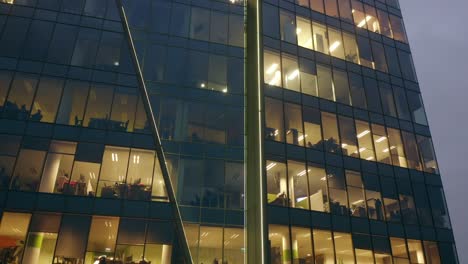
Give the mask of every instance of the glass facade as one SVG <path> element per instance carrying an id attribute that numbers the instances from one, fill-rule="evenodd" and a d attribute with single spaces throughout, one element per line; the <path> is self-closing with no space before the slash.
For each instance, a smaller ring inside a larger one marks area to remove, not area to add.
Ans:
<path id="1" fill-rule="evenodd" d="M 458 262 L 454 240 L 435 153 L 399 5 L 397 0 L 44 0 L 0 0 L 0 263 L 51 264 L 123 263 L 209 263 L 218 264 L 247 263 L 299 264 L 306 263 L 452 264 Z M 250 240 L 255 227 L 262 231 L 255 244 Z M 250 215 L 260 215 L 253 229 Z M 251 255 L 258 248 L 261 253 L 252 261 Z M 259 189 L 249 188 L 255 181 L 259 180 Z"/>

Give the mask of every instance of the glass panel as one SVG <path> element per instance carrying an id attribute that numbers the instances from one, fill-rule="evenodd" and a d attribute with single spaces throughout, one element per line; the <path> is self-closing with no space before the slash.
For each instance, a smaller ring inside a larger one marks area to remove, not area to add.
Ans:
<path id="1" fill-rule="evenodd" d="M 312 9 L 313 10 L 320 13 L 325 13 L 324 9 L 323 0 L 310 0 L 310 4 Z"/>
<path id="2" fill-rule="evenodd" d="M 302 120 L 301 110 L 301 106 L 289 103 L 284 104 L 285 119 L 286 141 L 288 144 L 292 144 L 302 146 L 304 145 L 305 134 L 304 134 L 302 126 L 303 125 Z"/>
<path id="3" fill-rule="evenodd" d="M 197 258 L 198 260 L 198 254 L 199 234 L 199 225 L 197 224 L 185 224 L 184 222 L 184 228 L 187 239 L 187 241 L 194 263 L 198 263 Z"/>
<path id="4" fill-rule="evenodd" d="M 282 68 L 284 76 L 283 77 L 283 87 L 294 91 L 300 92 L 300 73 L 298 65 L 297 58 L 295 57 L 290 56 L 283 53 L 282 56 Z"/>
<path id="5" fill-rule="evenodd" d="M 39 189 L 39 192 L 53 193 L 63 193 L 64 189 L 64 185 L 69 182 L 73 164 L 76 147 L 76 143 L 72 142 L 60 141 L 52 141 L 49 150 L 45 164 Z"/>
<path id="6" fill-rule="evenodd" d="M 339 9 L 340 17 L 341 19 L 346 21 L 347 22 L 352 23 L 353 21 L 353 11 L 351 7 L 350 2 L 349 0 L 338 0 Z"/>
<path id="7" fill-rule="evenodd" d="M 409 91 L 407 91 L 407 94 L 408 102 L 410 109 L 411 114 L 412 112 L 413 121 L 416 123 L 427 126 L 428 125 L 424 107 L 421 96 L 421 94 L 415 92 Z"/>
<path id="8" fill-rule="evenodd" d="M 144 184 L 140 183 L 138 186 L 134 186 L 133 194 L 131 196 L 129 193 L 129 197 L 131 197 L 136 194 L 138 194 L 132 199 L 137 199 L 141 200 L 145 199 L 149 199 L 150 194 L 149 193 L 151 189 L 151 199 L 154 201 L 162 201 L 167 202 L 168 200 L 167 190 L 165 184 L 158 157 L 156 157 L 154 164 L 155 164 L 152 188 L 149 184 Z M 151 180 L 149 177 L 144 180 L 149 183 Z M 137 154 L 136 159 L 138 163 L 138 156 Z M 149 164 L 149 160 L 146 165 L 147 167 Z M 150 155 L 147 155 L 148 160 Z"/>
<path id="9" fill-rule="evenodd" d="M 216 227 L 210 227 L 200 226 L 200 233 L 198 259 L 199 263 L 218 263 L 222 260 L 223 250 L 222 251 L 223 245 L 223 229 Z"/>
<path id="10" fill-rule="evenodd" d="M 411 119 L 410 112 L 408 106 L 406 94 L 404 89 L 399 87 L 393 86 L 394 95 L 396 106 L 398 113 L 398 118 L 410 121 Z"/>
<path id="11" fill-rule="evenodd" d="M 344 60 L 345 58 L 342 36 L 341 37 L 341 32 L 338 30 L 333 29 L 329 27 L 328 30 L 328 34 L 330 46 L 329 49 L 331 55 L 333 56 Z"/>
<path id="12" fill-rule="evenodd" d="M 0 155 L 0 190 L 9 189 L 10 179 L 12 176 L 13 170 L 15 162 L 15 157 L 11 157 Z"/>
<path id="13" fill-rule="evenodd" d="M 117 231 L 119 224 L 119 217 L 111 217 L 93 216 L 90 229 L 87 246 L 87 250 L 85 260 L 86 263 L 93 263 L 98 262 L 101 255 L 113 256 L 115 248 L 117 236 Z"/>
<path id="14" fill-rule="evenodd" d="M 408 42 L 407 40 L 406 33 L 404 28 L 403 21 L 402 19 L 396 16 L 392 15 L 390 15 L 391 28 L 392 30 L 394 39 L 399 41 L 407 43 Z"/>
<path id="15" fill-rule="evenodd" d="M 318 96 L 317 73 L 315 63 L 314 61 L 303 58 L 299 58 L 300 68 L 300 77 L 302 93 L 314 96 Z"/>
<path id="16" fill-rule="evenodd" d="M 325 10 L 326 15 L 338 18 L 338 8 L 336 0 L 324 0 L 325 4 Z"/>
<path id="17" fill-rule="evenodd" d="M 405 263 L 409 263 L 408 258 L 408 254 L 405 239 L 392 237 L 390 238 L 392 253 L 396 264 Z"/>
<path id="18" fill-rule="evenodd" d="M 296 227 L 291 227 L 292 248 L 293 262 L 294 264 L 307 263 L 313 263 L 313 253 L 312 244 L 311 233 L 310 229 L 306 228 Z"/>
<path id="19" fill-rule="evenodd" d="M 344 155 L 350 156 L 354 157 L 359 158 L 357 143 L 356 131 L 355 128 L 354 123 L 352 118 L 348 118 L 343 116 L 338 116 L 339 127 L 341 140 L 341 147 Z"/>
<path id="20" fill-rule="evenodd" d="M 304 138 L 307 147 L 312 148 L 322 148 L 321 142 L 322 144 L 321 123 L 320 119 L 321 114 L 319 110 L 314 108 L 307 107 L 303 107 L 304 130 L 305 132 Z"/>
<path id="21" fill-rule="evenodd" d="M 97 177 L 99 173 L 100 164 L 93 163 L 89 162 L 75 162 L 74 165 L 71 181 L 64 183 L 63 190 L 64 194 L 78 195 L 83 196 L 95 196 L 97 183 Z"/>
<path id="22" fill-rule="evenodd" d="M 2 111 L 10 85 L 11 82 L 13 78 L 12 75 L 12 73 L 7 71 L 0 71 L 0 112 Z"/>
<path id="23" fill-rule="evenodd" d="M 228 92 L 227 81 L 227 58 L 224 56 L 220 56 L 211 54 L 209 57 L 208 80 L 208 86 L 205 88 L 226 93 Z"/>
<path id="24" fill-rule="evenodd" d="M 296 31 L 298 40 L 298 45 L 305 48 L 309 49 L 313 49 L 313 44 L 311 28 L 310 20 L 296 16 L 297 22 L 297 27 Z"/>
<path id="25" fill-rule="evenodd" d="M 47 122 L 49 123 L 54 122 L 57 111 L 58 106 L 62 91 L 63 84 L 63 80 L 59 79 L 51 78 L 42 78 L 39 85 L 35 100 L 32 107 L 30 118 L 30 120 L 35 121 Z"/>
<path id="26" fill-rule="evenodd" d="M 450 228 L 450 219 L 449 219 L 447 206 L 445 196 L 442 188 L 438 187 L 428 186 L 428 192 L 432 210 L 433 220 L 434 218 L 434 223 L 436 227 Z"/>
<path id="27" fill-rule="evenodd" d="M 372 40 L 371 42 L 372 46 L 372 52 L 374 60 L 374 65 L 375 69 L 385 72 L 388 72 L 387 63 L 385 58 L 385 54 L 383 45 L 380 43 Z"/>
<path id="28" fill-rule="evenodd" d="M 377 81 L 375 79 L 367 77 L 364 77 L 364 81 L 366 94 L 366 98 L 368 99 L 367 103 L 368 105 L 368 109 L 375 112 L 382 113 L 382 109 L 379 90 L 377 85 Z"/>
<path id="29" fill-rule="evenodd" d="M 9 93 L 8 98 L 4 105 L 4 116 L 8 118 L 24 120 L 27 119 L 30 113 L 31 106 L 36 89 L 37 81 L 37 75 L 21 74 L 16 74 L 11 86 L 11 89 Z"/>
<path id="30" fill-rule="evenodd" d="M 57 236 L 60 226 L 61 216 L 53 214 L 34 214 L 32 218 L 27 240 L 25 244 L 25 252 L 23 258 L 23 263 L 52 263 L 53 261 L 54 252 L 57 240 Z"/>
<path id="31" fill-rule="evenodd" d="M 307 172 L 305 166 L 305 164 L 297 162 L 292 161 L 288 161 L 288 172 L 289 186 L 289 190 L 291 201 L 291 206 L 297 208 L 305 209 L 309 209 L 308 199 L 309 195 L 308 196 L 307 181 Z"/>
<path id="32" fill-rule="evenodd" d="M 323 136 L 324 140 L 323 143 L 325 151 L 327 151 L 335 153 L 340 153 L 341 148 L 338 130 L 336 115 L 334 114 L 329 113 L 325 112 L 322 112 L 322 122 Z"/>
<path id="33" fill-rule="evenodd" d="M 100 46 L 97 54 L 96 61 L 96 66 L 103 69 L 108 70 L 113 70 L 113 71 L 117 70 L 120 63 L 121 46 L 123 37 L 122 34 L 118 33 L 108 32 L 104 31 L 102 35 L 101 40 Z"/>
<path id="34" fill-rule="evenodd" d="M 402 133 L 403 141 L 408 163 L 409 168 L 420 170 L 422 169 L 422 165 L 420 160 L 419 157 L 419 153 L 416 142 L 414 134 L 408 132 L 402 131 L 401 130 Z"/>
<path id="35" fill-rule="evenodd" d="M 393 34 L 391 28 L 390 21 L 387 12 L 377 9 L 378 18 L 380 27 L 380 33 L 387 37 L 392 38 L 393 38 Z"/>
<path id="36" fill-rule="evenodd" d="M 400 63 L 400 67 L 402 72 L 403 78 L 416 82 L 417 82 L 417 78 L 416 73 L 411 55 L 410 53 L 405 52 L 398 49 L 398 55 Z"/>
<path id="37" fill-rule="evenodd" d="M 373 145 L 369 125 L 367 122 L 356 120 L 356 126 L 357 136 L 359 144 L 359 152 L 362 159 L 371 160 L 375 160 L 374 148 Z"/>
<path id="38" fill-rule="evenodd" d="M 325 26 L 321 24 L 313 22 L 313 30 L 314 46 L 316 51 L 323 53 L 328 54 L 329 50 L 328 39 L 327 31 Z"/>
<path id="39" fill-rule="evenodd" d="M 244 247 L 245 249 L 244 238 L 244 232 L 242 228 L 224 228 L 224 240 L 223 263 L 244 263 L 245 252 Z"/>
<path id="40" fill-rule="evenodd" d="M 309 187 L 310 199 L 310 204 L 311 210 L 315 211 L 324 212 L 329 212 L 328 200 L 327 183 L 326 178 L 327 176 L 324 169 L 316 165 L 308 164 Z"/>
<path id="41" fill-rule="evenodd" d="M 388 151 L 389 151 L 392 157 L 393 166 L 394 165 L 403 167 L 407 168 L 406 156 L 405 158 L 404 148 L 401 136 L 399 130 L 391 128 L 387 128 L 390 147 Z"/>
<path id="42" fill-rule="evenodd" d="M 280 22 L 281 36 L 281 40 L 284 41 L 291 43 L 296 44 L 296 40 L 297 30 L 295 22 L 295 17 L 292 13 L 281 11 L 280 14 Z"/>
<path id="43" fill-rule="evenodd" d="M 389 71 L 389 73 L 396 76 L 401 77 L 401 70 L 399 64 L 397 53 L 395 48 L 385 45 L 384 44 L 385 53 L 388 65 Z"/>
<path id="44" fill-rule="evenodd" d="M 314 229 L 313 232 L 313 241 L 315 256 L 315 263 L 321 263 L 334 264 L 335 262 L 334 249 L 332 236 L 330 231 L 325 231 Z"/>
<path id="45" fill-rule="evenodd" d="M 422 248 L 421 241 L 417 240 L 412 240 L 408 239 L 407 241 L 410 259 L 411 263 L 414 264 L 424 264 L 425 262 L 424 256 L 424 252 Z"/>
<path id="46" fill-rule="evenodd" d="M 335 67 L 333 70 L 333 83 L 336 100 L 337 102 L 349 105 L 351 104 L 351 100 L 349 92 L 349 86 L 347 73 L 345 71 L 339 70 Z"/>
<path id="47" fill-rule="evenodd" d="M 423 241 L 424 249 L 425 257 L 426 255 L 427 264 L 440 264 L 441 262 L 440 256 L 439 253 L 438 246 L 436 242 L 428 241 Z"/>
<path id="48" fill-rule="evenodd" d="M 287 183 L 286 168 L 286 164 L 278 162 L 272 161 L 266 161 L 267 186 L 267 199 L 269 204 L 280 206 L 289 206 L 289 199 L 287 193 Z"/>
<path id="49" fill-rule="evenodd" d="M 265 83 L 266 83 L 273 86 L 281 86 L 281 65 L 280 58 L 279 54 L 274 52 L 268 51 L 266 50 L 264 53 L 264 79 Z"/>
<path id="50" fill-rule="evenodd" d="M 153 176 L 152 172 L 154 163 L 154 151 L 149 150 L 137 149 L 132 149 L 130 153 L 130 159 L 128 167 L 127 182 L 127 198 L 134 200 L 150 200 L 151 184 Z M 158 182 L 162 179 L 156 179 Z"/>
<path id="51" fill-rule="evenodd" d="M 235 46 L 239 47 L 243 47 L 244 45 L 244 20 L 243 16 L 233 15 L 235 14 L 230 14 L 229 17 L 229 44 Z"/>
<path id="52" fill-rule="evenodd" d="M 101 173 L 99 178 L 98 191 L 97 193 L 99 197 L 108 198 L 124 198 L 125 195 L 127 168 L 129 156 L 129 149 L 127 148 L 112 147 L 106 146 L 103 157 Z"/>
<path id="53" fill-rule="evenodd" d="M 367 217 L 367 208 L 365 200 L 364 190 L 361 186 L 360 188 L 354 187 L 350 187 L 349 185 L 348 190 L 350 209 L 350 214 L 351 216 L 360 217 Z"/>
<path id="54" fill-rule="evenodd" d="M 284 142 L 284 137 L 285 137 L 284 133 L 283 108 L 282 102 L 278 100 L 267 98 L 265 98 L 265 138 L 271 140 L 279 141 Z"/>
<path id="55" fill-rule="evenodd" d="M 206 9 L 200 8 L 192 7 L 191 11 L 190 32 L 190 38 L 194 38 L 194 39 L 207 41 L 209 40 L 210 26 L 209 21 L 210 23 L 210 11 Z"/>
<path id="56" fill-rule="evenodd" d="M 2 260 L 8 259 L 5 263 L 12 264 L 22 263 L 23 252 L 24 250 L 24 241 L 26 237 L 31 216 L 30 214 L 5 212 L 1 218 L 0 227 L 0 235 L 1 239 L 0 250 L 0 254 L 5 258 Z M 25 260 L 29 260 L 29 253 L 23 259 Z"/>
<path id="57" fill-rule="evenodd" d="M 387 115 L 389 115 L 393 117 L 397 117 L 397 112 L 395 106 L 392 90 L 388 84 L 381 82 L 379 84 L 380 89 L 380 93 L 382 101 L 383 113 Z"/>
<path id="58" fill-rule="evenodd" d="M 113 87 L 102 85 L 94 85 L 90 90 L 87 107 L 85 118 L 84 125 L 93 128 L 105 129 L 108 127 L 110 110 L 112 101 L 113 93 Z"/>
<path id="59" fill-rule="evenodd" d="M 348 203 L 346 191 L 346 186 L 344 176 L 344 174 L 342 170 L 338 168 L 333 168 L 329 167 L 327 170 L 327 176 L 329 188 L 330 204 L 330 210 L 332 214 L 341 215 L 348 215 Z"/>
<path id="60" fill-rule="evenodd" d="M 13 190 L 30 191 L 37 191 L 40 182 L 40 178 L 42 173 L 43 164 L 45 157 L 46 153 L 45 151 L 41 151 L 29 149 L 21 149 L 21 150 L 18 156 L 16 166 L 10 188 Z"/>
<path id="61" fill-rule="evenodd" d="M 137 101 L 137 93 L 136 89 L 122 88 L 120 87 L 115 90 L 112 108 L 112 111 L 110 116 L 109 125 L 108 123 L 110 129 L 120 131 L 133 131 Z"/>
<path id="62" fill-rule="evenodd" d="M 228 23 L 229 17 L 227 14 L 219 12 L 213 11 L 211 11 L 210 32 L 210 41 L 212 42 L 224 44 L 226 45 L 228 40 Z"/>
<path id="63" fill-rule="evenodd" d="M 243 163 L 225 162 L 225 181 L 224 186 L 226 205 L 227 208 L 236 209 L 240 209 L 244 207 L 244 165 Z"/>
<path id="64" fill-rule="evenodd" d="M 269 230 L 270 252 L 270 257 L 271 263 L 278 264 L 286 264 L 291 263 L 291 255 L 290 238 L 289 229 L 287 226 L 273 225 L 269 225 Z"/>
<path id="65" fill-rule="evenodd" d="M 358 47 L 357 45 L 355 36 L 351 34 L 344 32 L 343 33 L 344 46 L 345 56 L 345 60 L 351 62 L 358 64 L 360 64 Z M 346 0 L 339 0 L 342 1 L 348 1 Z"/>
<path id="66" fill-rule="evenodd" d="M 171 13 L 170 30 L 169 28 L 170 34 L 172 34 L 182 37 L 188 37 L 190 20 L 190 6 L 185 5 L 183 4 L 173 3 L 172 6 Z"/>
<path id="67" fill-rule="evenodd" d="M 362 264 L 373 264 L 374 262 L 373 253 L 371 250 L 357 249 L 355 250 L 356 254 L 356 257 L 357 263 Z"/>
<path id="68" fill-rule="evenodd" d="M 435 157 L 435 153 L 433 148 L 433 144 L 431 138 L 418 135 L 416 136 L 419 149 L 421 153 L 421 156 L 423 160 L 424 171 L 432 173 L 439 173 L 438 168 L 437 162 Z"/>
<path id="69" fill-rule="evenodd" d="M 352 12 L 354 18 L 354 22 L 357 27 L 362 28 L 366 28 L 366 16 L 364 12 L 363 4 L 360 1 L 356 0 L 351 0 L 352 10 L 355 12 Z"/>
<path id="70" fill-rule="evenodd" d="M 374 64 L 372 56 L 372 52 L 370 44 L 368 39 L 360 36 L 357 37 L 357 42 L 359 50 L 360 60 L 360 64 L 366 67 L 373 68 L 374 68 Z"/>
<path id="71" fill-rule="evenodd" d="M 379 21 L 378 21 L 376 12 L 375 8 L 369 5 L 364 4 L 364 10 L 365 8 L 367 26 L 368 30 L 377 33 L 381 33 Z"/>
<path id="72" fill-rule="evenodd" d="M 391 161 L 389 153 L 389 146 L 388 139 L 386 134 L 385 127 L 380 125 L 374 124 L 372 124 L 372 133 L 375 149 L 377 160 L 378 162 L 382 162 L 391 165 Z"/>
<path id="73" fill-rule="evenodd" d="M 263 6 L 263 17 L 262 15 L 263 21 L 263 33 L 268 36 L 278 39 L 280 38 L 278 29 L 280 28 L 279 23 L 279 21 L 278 8 L 272 5 L 264 3 Z"/>
<path id="74" fill-rule="evenodd" d="M 329 67 L 322 65 L 318 64 L 317 67 L 317 71 L 319 90 L 319 97 L 333 101 L 335 101 L 335 95 L 333 87 L 331 70 Z"/>
<path id="75" fill-rule="evenodd" d="M 349 72 L 351 73 L 348 73 L 349 77 L 350 89 L 351 97 L 353 106 L 365 109 L 367 109 L 366 97 L 362 76 Z"/>
<path id="76" fill-rule="evenodd" d="M 79 126 L 83 125 L 83 119 L 87 97 L 88 96 L 89 84 L 85 82 L 72 81 L 68 81 L 64 89 L 60 107 L 57 116 L 57 123 L 61 124 L 65 124 Z"/>
<path id="77" fill-rule="evenodd" d="M 57 242 L 57 246 L 55 252 L 54 261 L 61 263 L 66 263 L 67 260 L 70 263 L 84 263 L 84 255 L 86 250 L 87 240 L 89 232 L 91 217 L 87 216 L 69 215 L 64 215 L 62 219 L 62 223 L 60 229 Z"/>
<path id="78" fill-rule="evenodd" d="M 336 259 L 337 263 L 342 264 L 351 264 L 355 263 L 353 246 L 351 236 L 350 234 L 334 232 L 334 239 L 336 254 Z"/>
<path id="79" fill-rule="evenodd" d="M 401 212 L 405 223 L 414 224 L 418 223 L 417 222 L 417 218 L 415 206 L 413 197 L 409 195 L 405 195 L 401 194 L 399 196 L 400 200 Z"/>
<path id="80" fill-rule="evenodd" d="M 75 66 L 92 67 L 95 61 L 97 53 L 101 31 L 81 27 L 78 36 L 74 50 L 72 59 L 71 64 Z"/>

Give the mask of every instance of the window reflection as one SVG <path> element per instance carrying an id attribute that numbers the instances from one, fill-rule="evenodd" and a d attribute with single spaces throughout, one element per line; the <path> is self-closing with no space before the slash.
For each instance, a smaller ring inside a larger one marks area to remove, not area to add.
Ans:
<path id="1" fill-rule="evenodd" d="M 284 141 L 285 134 L 283 126 L 284 122 L 283 117 L 283 106 L 281 101 L 269 98 L 265 98 L 265 138 L 268 139 L 278 141 Z"/>
<path id="2" fill-rule="evenodd" d="M 289 186 L 289 190 L 291 201 L 291 207 L 299 208 L 309 210 L 309 197 L 307 185 L 308 181 L 307 180 L 307 172 L 305 164 L 293 161 L 288 161 L 288 172 Z"/>
<path id="3" fill-rule="evenodd" d="M 267 186 L 267 200 L 269 204 L 280 206 L 289 206 L 287 175 L 286 170 L 286 164 L 280 162 L 274 161 L 266 161 Z"/>

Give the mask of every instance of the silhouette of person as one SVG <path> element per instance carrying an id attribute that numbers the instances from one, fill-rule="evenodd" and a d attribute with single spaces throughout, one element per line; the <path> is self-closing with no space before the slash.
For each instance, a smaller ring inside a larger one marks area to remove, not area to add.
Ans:
<path id="1" fill-rule="evenodd" d="M 42 112 L 39 108 L 36 113 L 30 116 L 32 117 L 30 119 L 33 121 L 41 121 L 42 117 L 43 118 Z"/>

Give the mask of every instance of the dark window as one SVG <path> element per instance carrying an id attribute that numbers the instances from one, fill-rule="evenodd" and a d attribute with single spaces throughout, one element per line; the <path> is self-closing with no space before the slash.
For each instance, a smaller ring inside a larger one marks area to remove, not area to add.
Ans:
<path id="1" fill-rule="evenodd" d="M 85 28 L 81 28 L 77 40 L 76 45 L 74 50 L 71 64 L 75 66 L 92 67 L 94 64 L 99 43 L 100 31 L 92 29 Z"/>
<path id="2" fill-rule="evenodd" d="M 280 38 L 279 35 L 278 28 L 279 30 L 279 19 L 278 8 L 268 4 L 263 4 L 263 33 L 268 36 L 278 39 Z"/>
<path id="3" fill-rule="evenodd" d="M 167 0 L 158 0 L 156 1 L 152 1 L 152 8 L 151 23 L 150 30 L 160 33 L 162 33 L 167 34 L 168 32 L 170 20 L 171 8 L 171 2 Z"/>
<path id="4" fill-rule="evenodd" d="M 170 34 L 171 34 L 182 37 L 188 37 L 189 30 L 190 14 L 190 7 L 182 4 L 174 3 L 173 2 L 172 7 L 170 26 Z"/>
<path id="5" fill-rule="evenodd" d="M 14 57 L 18 57 L 23 49 L 23 43 L 26 39 L 30 21 L 29 19 L 12 16 L 10 16 L 7 21 L 0 41 L 0 47 L 1 45 L 0 54 L 1 56 Z"/>
<path id="6" fill-rule="evenodd" d="M 61 24 L 57 24 L 55 28 L 54 34 L 51 41 L 49 49 L 48 59 L 50 62 L 62 64 L 69 64 L 72 57 L 78 30 L 78 27 L 65 25 Z M 64 2 L 69 2 L 68 0 Z"/>
<path id="7" fill-rule="evenodd" d="M 49 46 L 49 42 L 53 31 L 53 23 L 36 20 L 34 20 L 31 24 L 29 31 L 27 41 L 26 39 L 23 55 L 24 58 L 35 60 L 44 60 L 47 55 L 48 50 Z"/>

